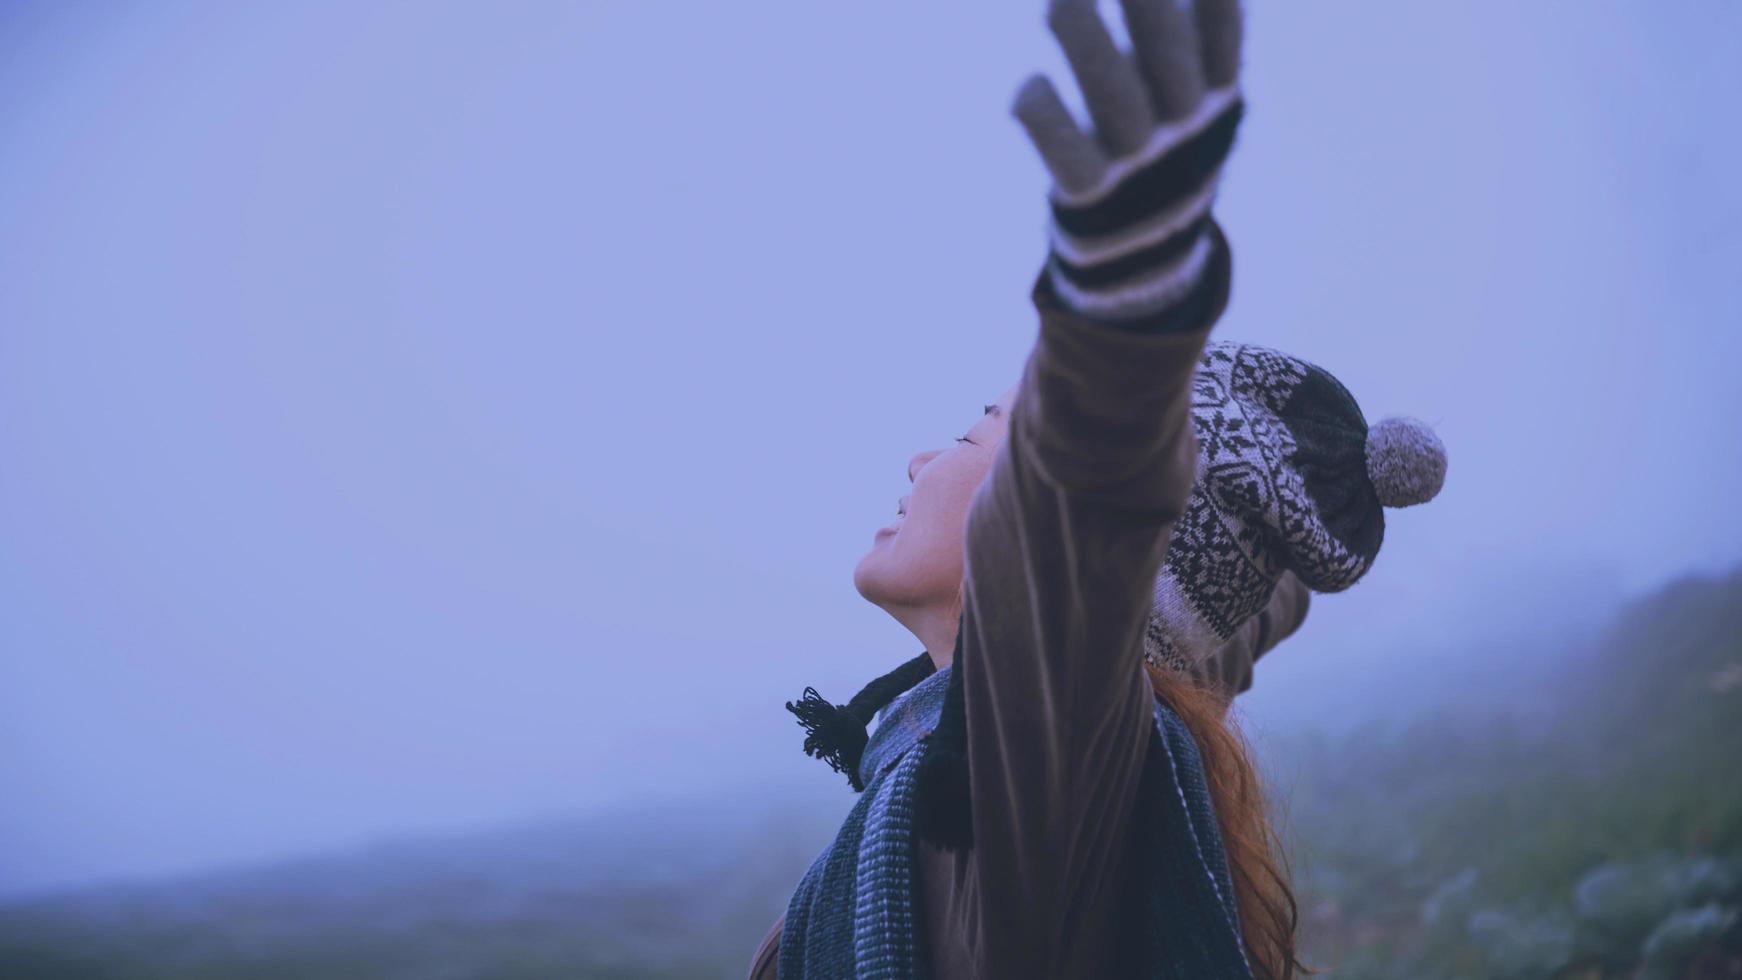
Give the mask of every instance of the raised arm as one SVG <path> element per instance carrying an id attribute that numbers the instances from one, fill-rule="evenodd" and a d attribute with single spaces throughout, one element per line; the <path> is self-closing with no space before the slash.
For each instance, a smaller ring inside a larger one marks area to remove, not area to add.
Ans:
<path id="1" fill-rule="evenodd" d="M 1202 0 L 1189 12 L 1171 0 L 1125 0 L 1133 54 L 1117 48 L 1089 0 L 1054 3 L 1049 19 L 1084 93 L 1094 132 L 1083 133 L 1044 76 L 1031 79 L 1018 93 L 1015 111 L 1053 173 L 1051 253 L 1032 290 L 1040 329 L 1012 405 L 1008 437 L 969 510 L 960 673 L 966 710 L 973 839 L 974 924 L 980 973 L 991 976 L 1107 975 L 1127 832 L 1151 720 L 1152 695 L 1142 666 L 1142 633 L 1170 532 L 1195 480 L 1196 447 L 1189 417 L 1193 372 L 1211 326 L 1226 303 L 1230 274 L 1227 244 L 1209 215 L 1217 180 L 1242 110 L 1236 84 L 1240 18 L 1232 0 Z"/>

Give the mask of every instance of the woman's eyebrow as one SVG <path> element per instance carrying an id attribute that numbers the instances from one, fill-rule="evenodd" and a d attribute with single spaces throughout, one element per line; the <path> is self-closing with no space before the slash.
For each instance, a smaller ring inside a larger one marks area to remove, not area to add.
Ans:
<path id="1" fill-rule="evenodd" d="M 1001 407 L 996 404 L 989 404 L 984 406 L 985 414 L 988 414 L 1001 417 L 1003 413 Z"/>

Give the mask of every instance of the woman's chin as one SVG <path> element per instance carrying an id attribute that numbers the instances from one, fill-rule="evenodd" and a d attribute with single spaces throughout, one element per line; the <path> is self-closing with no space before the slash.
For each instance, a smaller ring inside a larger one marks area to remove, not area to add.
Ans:
<path id="1" fill-rule="evenodd" d="M 897 562 L 886 544 L 874 548 L 862 558 L 854 571 L 854 587 L 864 599 L 892 614 L 897 610 L 923 607 L 937 601 L 935 594 L 938 590 L 926 588 L 924 580 L 916 577 L 913 568 Z"/>
<path id="2" fill-rule="evenodd" d="M 881 578 L 878 574 L 885 550 L 881 539 L 861 558 L 855 567 L 853 575 L 854 588 L 866 599 L 877 604 L 883 590 L 880 588 Z"/>
<path id="3" fill-rule="evenodd" d="M 870 549 L 861 557 L 854 570 L 854 585 L 861 596 L 874 604 L 885 607 L 892 602 L 901 602 L 904 593 L 911 590 L 903 587 L 910 584 L 902 574 L 894 553 L 895 533 L 886 529 L 878 533 Z"/>

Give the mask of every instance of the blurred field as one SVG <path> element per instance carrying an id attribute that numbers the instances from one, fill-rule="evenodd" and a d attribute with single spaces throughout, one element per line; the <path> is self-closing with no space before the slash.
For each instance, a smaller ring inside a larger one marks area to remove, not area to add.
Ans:
<path id="1" fill-rule="evenodd" d="M 1742 598 L 1742 574 L 1718 581 L 1686 580 L 1624 610 L 1598 647 L 1569 659 L 1560 684 L 1538 691 L 1538 708 L 1522 714 L 1483 712 L 1481 704 L 1448 706 L 1446 715 L 1405 728 L 1374 728 L 1334 741 L 1300 739 L 1273 752 L 1271 771 L 1293 787 L 1286 796 L 1311 961 L 1347 978 L 1742 977 Z M 1516 699 L 1503 668 L 1492 678 L 1497 701 Z"/>
<path id="2" fill-rule="evenodd" d="M 1619 612 L 1599 644 L 1570 656 L 1560 681 L 1538 691 L 1533 711 L 1459 704 L 1408 725 L 1377 725 L 1335 737 L 1270 735 L 1261 742 L 1294 854 L 1309 961 L 1339 978 L 1582 978 L 1742 978 L 1742 573 L 1719 580 L 1684 580 Z M 15 903 L 0 910 L 0 979 L 22 980 L 179 978 L 374 978 L 737 977 L 795 881 L 848 804 L 846 790 L 820 779 L 814 794 L 786 792 L 566 821 L 461 839 L 405 842 L 345 855 Z M 1496 705 L 1518 703 L 1503 669 L 1493 678 Z"/>

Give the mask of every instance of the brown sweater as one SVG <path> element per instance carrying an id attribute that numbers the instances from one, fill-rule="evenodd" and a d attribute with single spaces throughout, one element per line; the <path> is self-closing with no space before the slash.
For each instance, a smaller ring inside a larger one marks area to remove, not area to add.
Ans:
<path id="1" fill-rule="evenodd" d="M 974 846 L 959 856 L 917 844 L 920 933 L 931 976 L 941 979 L 1112 976 L 1118 956 L 1115 912 L 1130 824 L 1150 728 L 1153 694 L 1142 664 L 1142 634 L 1171 529 L 1196 478 L 1196 445 L 1189 419 L 1192 374 L 1211 327 L 1226 304 L 1230 268 L 1225 243 L 1215 231 L 1213 302 L 1203 322 L 1187 332 L 1133 333 L 1085 318 L 1061 306 L 1042 275 L 1032 292 L 1041 325 L 1011 412 L 1009 436 L 970 506 L 967 527 L 962 653 Z M 1304 616 L 1304 588 L 1279 588 L 1282 605 L 1251 621 L 1205 672 L 1232 694 L 1250 685 L 1252 660 Z M 777 921 L 757 950 L 751 980 L 775 979 L 781 923 Z"/>

